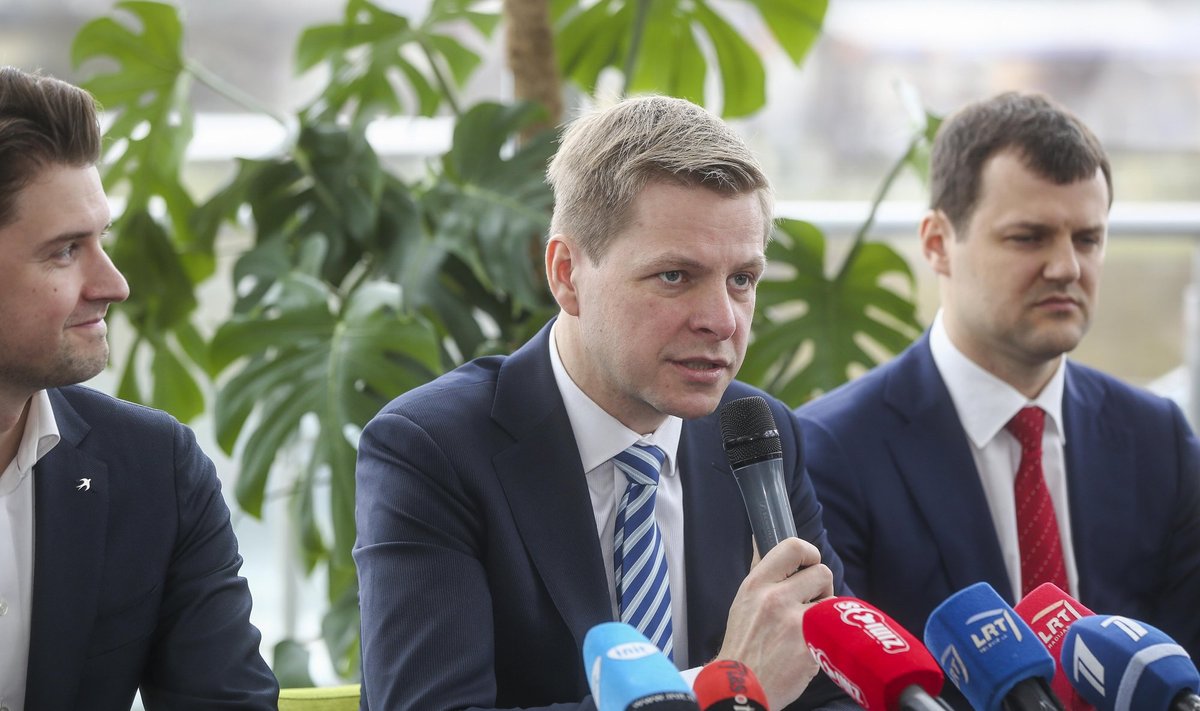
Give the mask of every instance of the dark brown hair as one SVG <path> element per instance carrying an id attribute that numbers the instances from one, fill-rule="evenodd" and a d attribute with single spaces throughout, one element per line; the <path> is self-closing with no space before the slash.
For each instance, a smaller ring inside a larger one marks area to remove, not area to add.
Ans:
<path id="1" fill-rule="evenodd" d="M 89 93 L 64 81 L 23 71 L 14 67 L 0 67 L 0 228 L 17 219 L 15 205 L 17 196 L 47 165 L 92 166 L 100 160 L 101 136 L 96 102 Z"/>
<path id="2" fill-rule="evenodd" d="M 961 238 L 978 201 L 982 170 L 988 159 L 1002 151 L 1015 150 L 1027 167 L 1044 178 L 1061 185 L 1092 178 L 1099 167 L 1107 184 L 1110 206 L 1112 201 L 1111 169 L 1107 155 L 1096 136 L 1071 112 L 1040 94 L 1008 92 L 966 106 L 947 118 L 939 129 L 934 142 L 931 161 L 931 208 L 942 210 Z"/>

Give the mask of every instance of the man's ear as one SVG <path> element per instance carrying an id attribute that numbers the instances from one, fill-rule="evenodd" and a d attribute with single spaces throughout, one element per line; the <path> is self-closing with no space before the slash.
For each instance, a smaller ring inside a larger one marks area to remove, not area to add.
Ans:
<path id="1" fill-rule="evenodd" d="M 920 236 L 922 252 L 925 258 L 935 273 L 944 276 L 950 276 L 950 262 L 947 246 L 954 241 L 956 237 L 953 226 L 947 216 L 941 210 L 935 209 L 926 213 L 920 225 Z"/>
<path id="2" fill-rule="evenodd" d="M 561 310 L 568 315 L 579 316 L 579 299 L 576 281 L 578 270 L 586 258 L 577 244 L 567 235 L 557 234 L 550 237 L 545 251 L 545 265 L 549 288 Z"/>

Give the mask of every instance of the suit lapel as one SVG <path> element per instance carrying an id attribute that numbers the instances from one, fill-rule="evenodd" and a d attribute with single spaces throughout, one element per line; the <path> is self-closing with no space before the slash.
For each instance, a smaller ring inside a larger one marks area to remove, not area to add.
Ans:
<path id="1" fill-rule="evenodd" d="M 57 391 L 49 391 L 61 440 L 35 467 L 35 513 L 34 578 L 27 698 L 27 708 L 52 710 L 73 708 L 77 690 L 74 684 L 63 681 L 81 679 L 87 643 L 97 610 L 97 591 L 103 568 L 109 503 L 108 466 L 77 447 L 90 428 Z"/>
<path id="2" fill-rule="evenodd" d="M 1136 508 L 1128 503 L 1139 498 L 1131 488 L 1136 485 L 1136 478 L 1128 475 L 1136 466 L 1131 432 L 1103 409 L 1105 396 L 1103 384 L 1068 361 L 1064 394 L 1063 417 L 1066 437 L 1065 460 L 1070 505 L 1071 533 L 1080 589 L 1074 591 L 1082 601 L 1089 596 L 1088 582 L 1097 578 L 1098 570 L 1114 565 L 1107 546 L 1086 546 L 1085 542 L 1102 540 L 1113 531 L 1134 531 L 1143 524 L 1135 518 Z"/>
<path id="3" fill-rule="evenodd" d="M 884 396 L 887 402 L 907 419 L 907 424 L 888 437 L 888 444 L 897 466 L 942 558 L 945 575 L 951 589 L 957 590 L 979 581 L 987 582 L 1012 601 L 1013 595 L 987 502 L 970 449 L 970 445 L 944 383 L 933 360 L 926 335 L 902 356 L 897 368 L 889 374 Z"/>
<path id="4" fill-rule="evenodd" d="M 585 476 L 567 414 L 555 382 L 549 358 L 549 324 L 539 334 L 506 360 L 498 376 L 492 418 L 515 438 L 512 446 L 497 453 L 493 462 L 520 535 L 546 589 L 580 647 L 589 628 L 612 619 L 611 604 Z"/>

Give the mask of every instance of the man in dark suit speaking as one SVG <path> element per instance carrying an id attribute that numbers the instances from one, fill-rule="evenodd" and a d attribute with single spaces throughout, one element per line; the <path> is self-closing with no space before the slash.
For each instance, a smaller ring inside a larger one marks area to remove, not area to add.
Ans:
<path id="1" fill-rule="evenodd" d="M 799 409 L 809 466 L 850 586 L 912 630 L 921 631 L 931 610 L 947 596 L 975 582 L 986 581 L 1012 603 L 1043 582 L 1054 582 L 1097 613 L 1121 614 L 1149 622 L 1175 637 L 1195 658 L 1200 644 L 1200 459 L 1197 442 L 1176 405 L 1065 358 L 1084 336 L 1096 309 L 1112 192 L 1109 161 L 1094 134 L 1075 116 L 1042 96 L 1008 93 L 968 106 L 945 120 L 935 140 L 931 165 L 931 208 L 920 227 L 922 251 L 938 277 L 942 307 L 928 333 L 893 361 Z"/>
<path id="2" fill-rule="evenodd" d="M 716 656 L 744 661 L 756 672 L 775 708 L 783 708 L 811 687 L 801 702 L 808 708 L 833 695 L 827 681 L 809 685 L 818 669 L 804 643 L 799 623 L 810 600 L 842 590 L 841 567 L 826 540 L 819 509 L 803 469 L 795 420 L 781 403 L 770 401 L 781 431 L 788 489 L 799 535 L 772 549 L 753 570 L 750 526 L 723 450 L 716 410 L 721 402 L 758 392 L 733 380 L 744 356 L 771 221 L 772 201 L 768 182 L 743 142 L 723 122 L 682 99 L 650 97 L 629 100 L 577 120 L 568 128 L 548 173 L 557 199 L 545 259 L 547 279 L 561 310 L 557 318 L 511 356 L 481 358 L 395 399 L 362 432 L 357 473 L 357 560 L 362 611 L 363 707 L 379 710 L 485 707 L 592 706 L 579 649 L 591 626 L 616 619 L 636 624 L 682 668 L 701 666 Z M 654 508 L 647 527 L 651 576 L 637 576 L 625 553 L 634 534 L 622 524 L 645 515 L 645 499 Z"/>
<path id="3" fill-rule="evenodd" d="M 213 464 L 199 449 L 191 432 L 165 413 L 127 403 L 75 384 L 96 376 L 108 362 L 107 307 L 128 297 L 128 287 L 100 243 L 110 223 L 109 208 L 95 164 L 101 155 L 100 131 L 93 97 L 68 83 L 0 67 L 0 707 L 17 711 L 128 711 L 139 688 L 147 710 L 274 709 L 278 688 L 259 652 L 260 633 L 249 623 L 251 600 L 246 581 L 237 575 L 241 560 Z"/>

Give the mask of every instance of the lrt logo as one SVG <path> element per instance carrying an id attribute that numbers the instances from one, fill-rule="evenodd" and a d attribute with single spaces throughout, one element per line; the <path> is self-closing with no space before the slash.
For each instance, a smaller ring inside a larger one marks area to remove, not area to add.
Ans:
<path id="1" fill-rule="evenodd" d="M 977 629 L 977 633 L 972 633 L 971 638 L 979 652 L 985 652 L 1012 634 L 1018 642 L 1022 640 L 1020 628 L 1015 622 L 1010 611 L 1002 608 L 983 612 L 973 616 L 966 621 L 969 627 L 983 622 Z"/>
<path id="2" fill-rule="evenodd" d="M 1057 644 L 1065 634 L 1068 626 L 1084 616 L 1075 607 L 1065 600 L 1059 600 L 1039 611 L 1032 617 L 1031 626 L 1035 628 L 1037 634 L 1045 646 L 1049 648 Z"/>
<path id="3" fill-rule="evenodd" d="M 649 656 L 658 652 L 658 648 L 654 645 L 647 642 L 636 641 L 627 643 L 620 644 L 609 649 L 606 655 L 611 659 L 623 661 L 633 660 Z"/>
<path id="4" fill-rule="evenodd" d="M 1071 668 L 1069 673 L 1072 677 L 1072 683 L 1077 686 L 1081 682 L 1085 681 L 1099 693 L 1101 697 L 1105 697 L 1105 671 L 1104 666 L 1085 644 L 1082 636 L 1075 636 L 1071 657 Z"/>
<path id="5" fill-rule="evenodd" d="M 832 665 L 825 652 L 811 645 L 808 645 L 809 650 L 820 667 L 830 679 L 858 704 L 865 708 L 867 701 L 861 689 Z"/>
<path id="6" fill-rule="evenodd" d="M 881 618 L 879 614 L 854 600 L 843 600 L 835 603 L 834 608 L 840 611 L 842 622 L 858 627 L 865 632 L 888 654 L 895 654 L 908 652 L 910 647 L 907 641 Z"/>
<path id="7" fill-rule="evenodd" d="M 952 645 L 948 646 L 939 659 L 939 663 L 947 675 L 956 686 L 962 688 L 970 683 L 969 672 L 956 648 Z"/>

